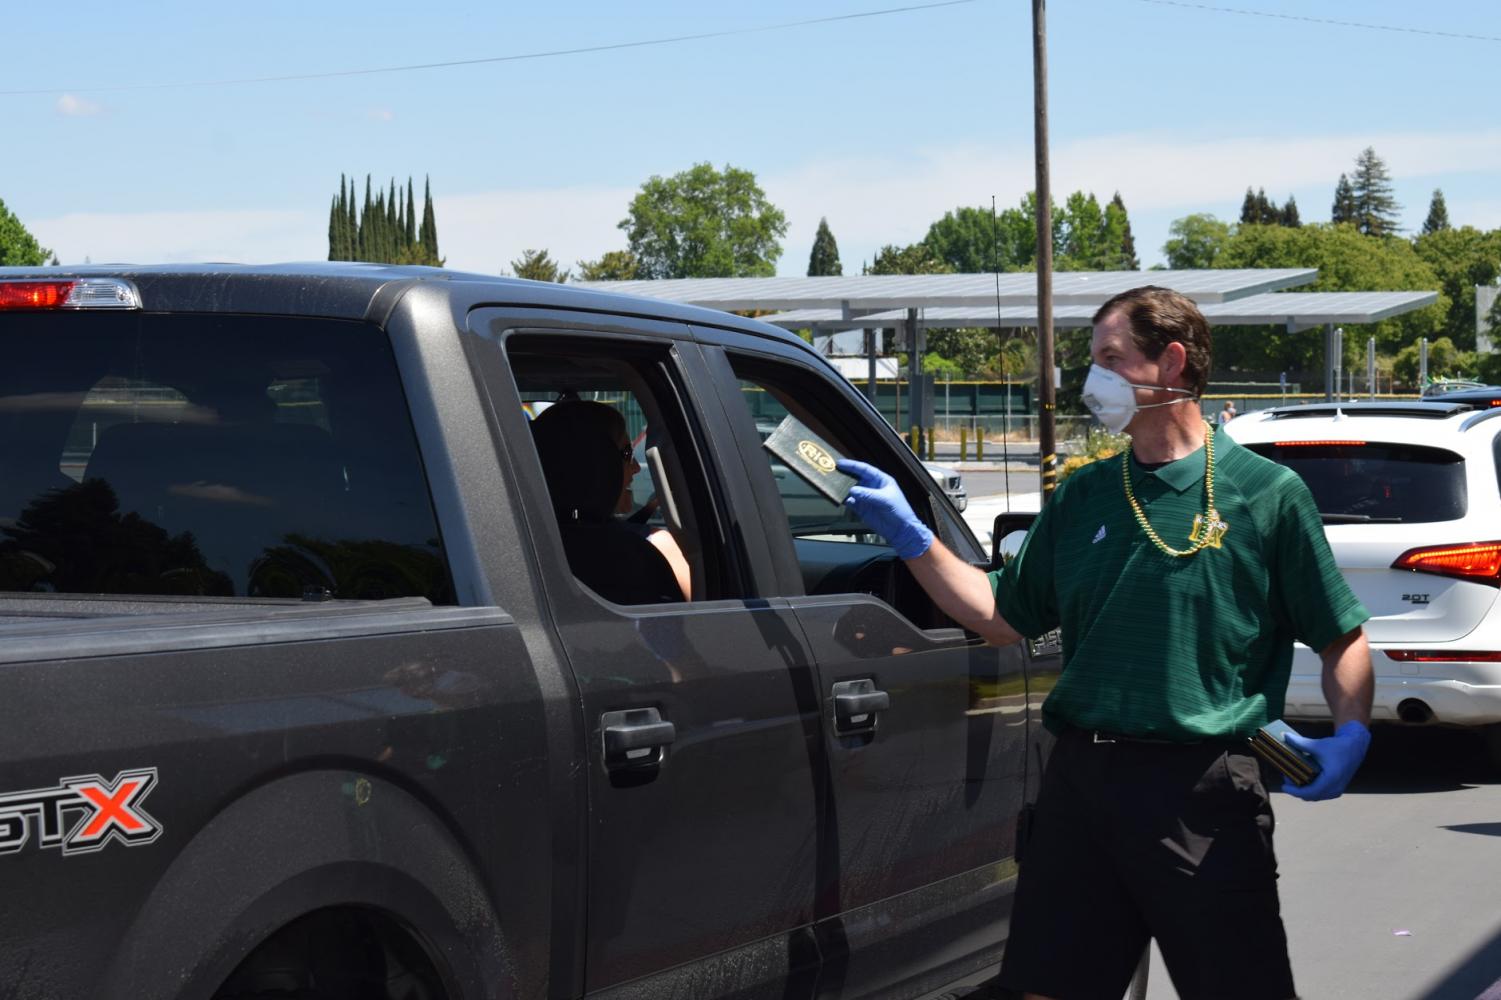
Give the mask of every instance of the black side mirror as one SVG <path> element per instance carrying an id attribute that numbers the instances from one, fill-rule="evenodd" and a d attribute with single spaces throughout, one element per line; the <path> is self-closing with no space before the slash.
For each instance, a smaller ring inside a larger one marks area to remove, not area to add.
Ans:
<path id="1" fill-rule="evenodd" d="M 1009 559 L 1019 547 L 1021 539 L 1038 516 L 1037 512 L 1008 512 L 997 515 L 993 523 L 991 555 L 991 569 L 999 569 L 1004 563 L 1004 559 Z M 1011 545 L 1003 547 L 1003 542 L 1007 541 L 1009 536 Z"/>

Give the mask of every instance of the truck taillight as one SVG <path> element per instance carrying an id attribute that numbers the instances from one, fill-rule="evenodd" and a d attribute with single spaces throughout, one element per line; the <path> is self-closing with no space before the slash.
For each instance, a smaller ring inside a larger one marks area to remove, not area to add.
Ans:
<path id="1" fill-rule="evenodd" d="M 1412 549 L 1404 553 L 1392 564 L 1392 568 L 1429 573 L 1486 583 L 1501 587 L 1501 540 L 1460 545 L 1429 546 Z"/>
<path id="2" fill-rule="evenodd" d="M 141 309 L 140 293 L 132 283 L 123 279 L 91 277 L 68 279 L 0 279 L 0 310 L 101 309 Z"/>
<path id="3" fill-rule="evenodd" d="M 1385 653 L 1388 658 L 1401 662 L 1501 662 L 1501 651 L 1451 650 L 1433 650 L 1387 649 Z"/>

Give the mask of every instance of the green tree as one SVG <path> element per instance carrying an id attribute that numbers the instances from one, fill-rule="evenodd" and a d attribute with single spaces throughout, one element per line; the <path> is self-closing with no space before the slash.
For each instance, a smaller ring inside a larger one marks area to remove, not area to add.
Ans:
<path id="1" fill-rule="evenodd" d="M 942 218 L 931 224 L 923 241 L 936 257 L 947 263 L 954 272 L 971 274 L 1013 270 L 1020 264 L 1016 248 L 1009 243 L 1010 233 L 1003 229 L 997 216 L 989 208 L 959 207 L 944 214 Z M 1035 236 L 1028 249 L 1035 249 Z"/>
<path id="2" fill-rule="evenodd" d="M 1117 190 L 1107 208 L 1107 225 L 1113 232 L 1118 225 L 1120 233 L 1120 267 L 1125 270 L 1140 270 L 1140 262 L 1136 252 L 1128 214 L 1120 193 Z"/>
<path id="3" fill-rule="evenodd" d="M 510 261 L 514 277 L 538 281 L 561 283 L 566 282 L 570 275 L 568 271 L 560 269 L 558 263 L 551 258 L 547 250 L 526 249 L 520 258 Z"/>
<path id="4" fill-rule="evenodd" d="M 598 259 L 591 261 L 580 260 L 576 262 L 580 281 L 616 281 L 633 280 L 639 277 L 639 269 L 635 256 L 628 250 L 608 251 Z"/>
<path id="5" fill-rule="evenodd" d="M 1351 183 L 1354 213 L 1351 220 L 1363 235 L 1380 236 L 1396 234 L 1400 207 L 1394 199 L 1388 170 L 1373 148 L 1367 147 L 1357 158 L 1356 167 Z"/>
<path id="6" fill-rule="evenodd" d="M 6 207 L 4 202 L 0 199 L 0 266 L 37 266 L 47 264 L 52 251 L 41 246 L 34 236 L 26 229 L 17 216 Z"/>
<path id="7" fill-rule="evenodd" d="M 439 254 L 436 221 L 430 189 L 430 179 L 425 178 L 425 195 L 423 215 L 418 238 L 418 243 L 422 259 L 419 263 L 442 267 L 445 261 Z"/>
<path id="8" fill-rule="evenodd" d="M 1231 227 L 1211 214 L 1197 213 L 1175 220 L 1170 226 L 1170 237 L 1163 247 L 1169 269 L 1193 269 L 1213 267 L 1229 241 L 1231 234 Z"/>
<path id="9" fill-rule="evenodd" d="M 618 224 L 626 232 L 629 248 L 637 259 L 640 278 L 655 278 L 772 276 L 782 251 L 780 240 L 788 229 L 784 213 L 766 199 L 752 172 L 727 165 L 722 173 L 706 162 L 667 178 L 655 175 L 644 183 L 630 205 L 628 218 Z"/>
<path id="10" fill-rule="evenodd" d="M 1352 225 L 1306 224 L 1298 229 L 1254 225 L 1238 229 L 1215 260 L 1215 267 L 1238 268 L 1318 267 L 1318 278 L 1306 291 L 1433 290 L 1441 286 L 1437 275 L 1406 240 L 1375 240 L 1364 237 Z M 1254 337 L 1216 338 L 1216 359 L 1240 367 L 1317 371 L 1322 367 L 1322 338 L 1305 331 L 1290 333 L 1283 327 L 1258 328 Z M 1346 364 L 1356 364 L 1366 337 L 1376 336 L 1379 353 L 1389 355 L 1421 336 L 1432 336 L 1440 329 L 1450 303 L 1442 291 L 1436 304 L 1413 313 L 1366 326 L 1345 325 Z M 1232 350 L 1221 350 L 1232 339 L 1239 341 Z"/>
<path id="11" fill-rule="evenodd" d="M 1445 200 L 1441 189 L 1434 189 L 1428 213 L 1422 229 L 1422 235 L 1430 235 L 1450 228 Z"/>
<path id="12" fill-rule="evenodd" d="M 1287 201 L 1278 214 L 1277 223 L 1287 228 L 1298 228 L 1301 224 L 1295 197 L 1290 194 Z"/>
<path id="13" fill-rule="evenodd" d="M 842 276 L 842 265 L 840 261 L 837 243 L 828 225 L 826 218 L 821 218 L 810 253 L 810 258 L 807 272 L 807 276 Z"/>
<path id="14" fill-rule="evenodd" d="M 1449 304 L 1438 332 L 1449 338 L 1462 350 L 1473 350 L 1475 346 L 1475 286 L 1492 284 L 1501 274 L 1501 231 L 1483 232 L 1467 225 L 1458 229 L 1444 228 L 1421 234 L 1412 243 L 1417 255 L 1431 267 L 1438 279 L 1438 285 Z"/>
<path id="15" fill-rule="evenodd" d="M 1355 221 L 1356 208 L 1353 190 L 1347 175 L 1342 173 L 1337 184 L 1331 211 L 1331 220 L 1333 224 L 1351 223 Z"/>
<path id="16" fill-rule="evenodd" d="M 939 257 L 927 243 L 919 242 L 908 246 L 884 245 L 877 253 L 873 262 L 865 268 L 863 273 L 874 275 L 909 275 L 955 273 L 955 269 L 951 264 Z"/>
<path id="17" fill-rule="evenodd" d="M 1430 342 L 1428 352 L 1428 374 L 1430 381 L 1442 377 L 1463 377 L 1474 372 L 1476 359 L 1472 353 L 1460 350 L 1447 336 Z M 1393 373 L 1398 380 L 1412 386 L 1420 388 L 1418 384 L 1421 368 L 1420 344 L 1415 341 L 1399 349 L 1393 363 Z"/>

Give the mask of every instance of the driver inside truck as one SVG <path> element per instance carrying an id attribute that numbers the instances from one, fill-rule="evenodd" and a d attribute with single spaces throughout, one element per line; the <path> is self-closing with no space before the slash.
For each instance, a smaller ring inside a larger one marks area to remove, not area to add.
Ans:
<path id="1" fill-rule="evenodd" d="M 631 481 L 641 468 L 634 455 L 623 415 L 613 407 L 599 402 L 570 399 L 549 406 L 533 421 L 531 427 L 573 575 L 601 595 L 621 605 L 684 601 L 691 597 L 690 570 L 681 549 L 669 531 L 620 518 L 632 510 Z"/>

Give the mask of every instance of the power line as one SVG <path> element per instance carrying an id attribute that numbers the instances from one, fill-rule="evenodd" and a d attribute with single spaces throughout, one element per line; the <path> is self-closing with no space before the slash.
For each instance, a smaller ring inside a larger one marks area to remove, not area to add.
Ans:
<path id="1" fill-rule="evenodd" d="M 0 90 L 0 96 L 49 95 L 54 94 L 116 92 L 225 86 L 330 79 L 535 60 L 622 50 L 769 32 L 975 3 L 981 0 L 938 0 L 934 2 L 742 28 L 574 48 L 417 64 L 336 71 L 198 81 L 184 81 L 150 84 L 115 85 L 14 90 Z"/>
<path id="2" fill-rule="evenodd" d="M 1478 41 L 1501 42 L 1501 37 L 1399 26 L 1312 17 L 1274 12 L 1215 6 L 1204 4 L 1184 2 L 1180 0 L 1138 0 L 1144 3 L 1217 12 L 1336 26 Z"/>

